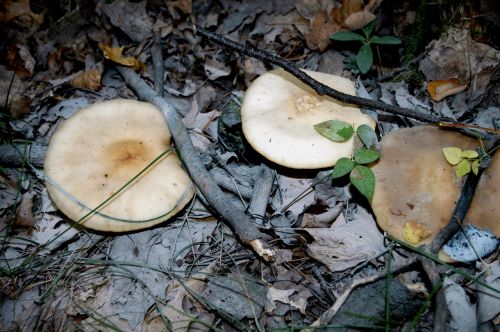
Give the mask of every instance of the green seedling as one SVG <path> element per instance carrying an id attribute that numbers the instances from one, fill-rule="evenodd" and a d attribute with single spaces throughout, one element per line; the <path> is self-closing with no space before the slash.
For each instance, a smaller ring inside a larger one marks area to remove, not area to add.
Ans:
<path id="1" fill-rule="evenodd" d="M 457 177 L 461 177 L 468 174 L 472 171 L 476 175 L 478 175 L 479 167 L 480 163 L 479 156 L 478 152 L 474 150 L 462 150 L 457 147 L 447 147 L 442 149 L 443 154 L 447 162 L 455 167 L 455 173 Z"/>
<path id="2" fill-rule="evenodd" d="M 376 161 L 380 158 L 380 152 L 373 148 L 377 140 L 376 135 L 372 128 L 365 124 L 361 125 L 354 130 L 353 126 L 343 121 L 335 120 L 330 120 L 318 124 L 314 126 L 315 130 L 323 136 L 335 142 L 344 142 L 350 139 L 356 133 L 357 136 L 365 146 L 355 151 L 353 158 L 340 158 L 337 162 L 332 172 L 332 178 L 339 178 L 349 174 L 350 181 L 362 195 L 366 197 L 371 202 L 374 193 L 375 185 L 375 176 L 372 170 L 366 165 Z"/>
<path id="3" fill-rule="evenodd" d="M 349 31 L 340 31 L 330 36 L 331 40 L 342 41 L 352 41 L 361 42 L 362 45 L 357 54 L 356 58 L 356 62 L 360 72 L 366 74 L 372 66 L 373 62 L 373 52 L 371 47 L 373 44 L 384 45 L 396 45 L 401 44 L 401 40 L 394 36 L 372 36 L 374 25 L 374 21 L 361 29 L 362 34 Z"/>

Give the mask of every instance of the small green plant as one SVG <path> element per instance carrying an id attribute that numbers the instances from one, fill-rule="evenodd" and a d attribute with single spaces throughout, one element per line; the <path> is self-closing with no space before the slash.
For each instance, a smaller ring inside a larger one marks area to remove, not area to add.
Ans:
<path id="1" fill-rule="evenodd" d="M 443 154 L 447 162 L 455 167 L 455 173 L 457 177 L 461 177 L 468 174 L 472 171 L 476 175 L 478 175 L 479 167 L 480 163 L 479 156 L 478 152 L 474 150 L 462 150 L 457 147 L 447 147 L 442 149 Z"/>
<path id="2" fill-rule="evenodd" d="M 401 40 L 394 36 L 372 36 L 374 25 L 374 21 L 361 29 L 363 34 L 359 34 L 351 31 L 340 31 L 330 36 L 331 40 L 342 41 L 358 41 L 362 43 L 362 45 L 357 54 L 356 58 L 356 62 L 360 72 L 366 74 L 372 66 L 373 62 L 373 53 L 371 45 L 375 44 L 384 45 L 394 45 L 401 44 Z"/>
<path id="3" fill-rule="evenodd" d="M 344 142 L 350 139 L 355 133 L 364 146 L 355 151 L 353 158 L 340 158 L 337 162 L 332 172 L 332 178 L 339 178 L 348 174 L 351 182 L 361 194 L 367 198 L 371 202 L 374 193 L 375 185 L 375 177 L 373 171 L 365 165 L 369 164 L 376 161 L 380 158 L 380 152 L 373 148 L 377 140 L 376 135 L 372 128 L 365 124 L 361 125 L 354 130 L 353 126 L 343 121 L 335 120 L 330 120 L 318 124 L 314 126 L 315 130 L 322 135 L 331 140 L 337 142 Z"/>

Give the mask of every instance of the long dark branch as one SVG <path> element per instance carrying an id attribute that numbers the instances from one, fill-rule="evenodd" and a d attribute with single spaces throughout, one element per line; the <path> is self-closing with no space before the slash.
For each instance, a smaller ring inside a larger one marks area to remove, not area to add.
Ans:
<path id="1" fill-rule="evenodd" d="M 309 86 L 319 95 L 325 95 L 333 98 L 341 102 L 379 110 L 411 118 L 420 121 L 430 123 L 449 122 L 454 123 L 448 119 L 443 119 L 436 115 L 428 114 L 424 114 L 415 110 L 400 107 L 382 102 L 359 97 L 346 94 L 331 88 L 315 80 L 304 72 L 293 63 L 268 52 L 260 50 L 235 42 L 217 34 L 195 25 L 194 28 L 196 33 L 205 38 L 218 44 L 247 55 L 278 66 L 290 73 Z"/>

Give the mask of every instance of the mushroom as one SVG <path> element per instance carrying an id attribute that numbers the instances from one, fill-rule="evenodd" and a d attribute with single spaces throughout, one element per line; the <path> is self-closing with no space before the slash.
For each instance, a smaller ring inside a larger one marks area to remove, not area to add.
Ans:
<path id="1" fill-rule="evenodd" d="M 123 99 L 118 99 L 94 104 L 77 112 L 60 126 L 52 137 L 46 154 L 45 165 L 46 184 L 50 196 L 57 207 L 71 219 L 89 228 L 102 231 L 121 232 L 136 230 L 150 227 L 168 219 L 184 207 L 194 195 L 194 185 L 170 146 L 171 138 L 166 121 L 159 109 L 149 103 Z M 124 190 L 120 189 L 128 183 Z"/>
<path id="2" fill-rule="evenodd" d="M 314 169 L 334 166 L 337 160 L 343 157 L 351 158 L 354 148 L 354 138 L 342 143 L 332 142 L 315 131 L 314 125 L 329 120 L 342 120 L 356 127 L 364 123 L 375 128 L 375 121 L 363 113 L 356 107 L 344 104 L 327 96 L 320 96 L 305 84 L 289 73 L 281 69 L 277 69 L 265 73 L 255 80 L 246 92 L 241 109 L 242 128 L 245 138 L 254 149 L 268 159 L 280 165 L 298 169 Z M 322 73 L 302 70 L 314 79 L 332 88 L 348 94 L 355 95 L 355 88 L 351 81 L 343 77 Z"/>
<path id="3" fill-rule="evenodd" d="M 462 149 L 474 149 L 479 146 L 478 140 L 463 135 L 459 133 L 430 126 L 421 126 L 393 131 L 382 138 L 380 161 L 372 167 L 376 180 L 374 196 L 371 205 L 379 226 L 391 236 L 412 245 L 422 245 L 431 243 L 440 230 L 449 223 L 460 194 L 463 180 L 456 177 L 454 169 L 443 157 L 442 147 L 458 147 Z M 476 194 L 464 224 L 469 222 L 480 228 L 489 229 L 496 237 L 500 236 L 500 208 L 497 204 L 500 200 L 500 159 L 497 155 L 491 167 L 486 170 L 476 190 Z"/>

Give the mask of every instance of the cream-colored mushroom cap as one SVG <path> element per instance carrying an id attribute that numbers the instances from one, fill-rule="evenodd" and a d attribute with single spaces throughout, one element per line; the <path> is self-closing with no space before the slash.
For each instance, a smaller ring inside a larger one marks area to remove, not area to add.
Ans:
<path id="1" fill-rule="evenodd" d="M 381 154 L 379 162 L 372 167 L 376 179 L 375 190 L 371 205 L 380 227 L 393 237 L 412 245 L 422 245 L 431 243 L 441 229 L 449 223 L 456 204 L 459 198 L 464 178 L 458 178 L 453 167 L 445 159 L 441 149 L 445 147 L 457 147 L 463 150 L 478 148 L 479 141 L 454 131 L 444 130 L 431 126 L 421 126 L 396 130 L 383 137 L 381 144 Z M 484 176 L 477 188 L 474 200 L 465 221 L 470 222 L 479 228 L 488 229 L 500 237 L 500 214 L 498 210 L 500 177 L 491 173 L 495 172 L 492 167 Z"/>
<path id="2" fill-rule="evenodd" d="M 86 227 L 101 231 L 122 232 L 147 228 L 166 220 L 185 206 L 194 194 L 193 184 L 170 146 L 171 137 L 165 120 L 159 109 L 150 104 L 133 100 L 119 99 L 94 104 L 77 112 L 60 126 L 53 135 L 48 148 L 45 161 L 45 171 L 48 191 L 56 206 L 71 219 L 80 223 Z M 92 210 L 99 206 L 137 175 L 138 177 L 93 214 L 83 220 Z M 158 158 L 149 168 L 146 167 Z"/>
<path id="3" fill-rule="evenodd" d="M 281 69 L 277 69 L 265 73 L 255 80 L 246 92 L 241 109 L 242 129 L 247 140 L 254 149 L 268 159 L 280 165 L 298 169 L 313 169 L 333 166 L 339 158 L 352 156 L 354 147 L 354 139 L 341 143 L 336 143 L 322 136 L 314 129 L 314 125 L 329 120 L 339 120 L 344 121 L 356 127 L 362 124 L 367 124 L 374 128 L 375 124 L 374 120 L 362 113 L 358 108 L 344 104 L 326 96 L 319 96 L 308 86 L 289 73 Z M 316 80 L 332 88 L 348 94 L 355 95 L 355 88 L 351 81 L 343 77 L 322 73 L 303 70 L 309 75 Z"/>

